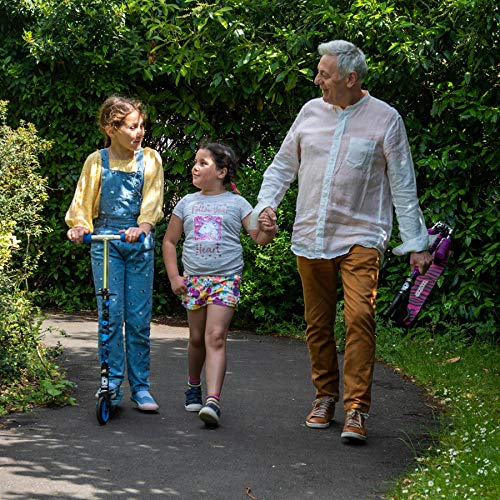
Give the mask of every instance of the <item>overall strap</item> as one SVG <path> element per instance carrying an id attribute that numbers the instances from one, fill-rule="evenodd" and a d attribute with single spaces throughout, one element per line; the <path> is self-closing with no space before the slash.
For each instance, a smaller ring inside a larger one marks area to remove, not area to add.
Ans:
<path id="1" fill-rule="evenodd" d="M 144 165 L 143 148 L 141 147 L 135 154 L 136 161 L 137 165 L 137 171 L 141 173 L 143 173 L 144 169 Z"/>
<path id="2" fill-rule="evenodd" d="M 144 165 L 143 148 L 141 148 L 135 153 L 135 157 L 138 168 L 138 172 L 142 173 L 144 170 Z M 109 169 L 109 155 L 107 150 L 108 149 L 104 148 L 100 150 L 101 160 L 101 164 L 103 169 Z"/>
<path id="3" fill-rule="evenodd" d="M 107 149 L 104 148 L 100 150 L 101 158 L 101 165 L 103 169 L 109 169 L 109 157 Z"/>

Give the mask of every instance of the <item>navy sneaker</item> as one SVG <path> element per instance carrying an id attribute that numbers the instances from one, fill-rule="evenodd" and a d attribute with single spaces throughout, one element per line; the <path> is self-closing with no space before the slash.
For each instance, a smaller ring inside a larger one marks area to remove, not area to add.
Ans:
<path id="1" fill-rule="evenodd" d="M 203 404 L 202 403 L 202 392 L 201 385 L 194 386 L 192 385 L 188 385 L 188 388 L 185 393 L 185 407 L 186 411 L 193 412 L 199 412 L 202 408 Z"/>
<path id="2" fill-rule="evenodd" d="M 199 418 L 206 424 L 210 426 L 217 426 L 219 423 L 221 412 L 220 407 L 217 403 L 213 401 L 207 401 L 203 408 L 199 412 Z"/>
<path id="3" fill-rule="evenodd" d="M 147 412 L 155 412 L 159 410 L 159 406 L 147 390 L 143 390 L 135 393 L 131 396 L 131 400 L 136 403 L 139 410 Z"/>

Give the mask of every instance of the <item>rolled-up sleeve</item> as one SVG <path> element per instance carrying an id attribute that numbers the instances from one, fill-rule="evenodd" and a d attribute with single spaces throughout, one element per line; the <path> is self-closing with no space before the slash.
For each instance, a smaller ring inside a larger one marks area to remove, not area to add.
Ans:
<path id="1" fill-rule="evenodd" d="M 161 157 L 157 151 L 148 148 L 144 151 L 145 157 L 144 186 L 143 184 L 143 197 L 140 214 L 138 218 L 138 224 L 147 223 L 154 227 L 163 218 L 164 176 Z"/>
<path id="2" fill-rule="evenodd" d="M 391 189 L 392 199 L 396 214 L 401 240 L 404 242 L 393 250 L 394 254 L 401 255 L 411 252 L 416 252 L 428 249 L 429 241 L 426 225 L 419 203 L 414 168 L 405 128 L 401 117 L 397 115 L 387 132 L 384 143 L 384 152 L 387 163 L 387 173 Z"/>

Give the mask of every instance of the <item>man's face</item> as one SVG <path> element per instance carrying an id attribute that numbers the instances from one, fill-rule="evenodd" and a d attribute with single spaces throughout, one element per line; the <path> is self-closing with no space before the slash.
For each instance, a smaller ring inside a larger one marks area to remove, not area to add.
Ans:
<path id="1" fill-rule="evenodd" d="M 351 97 L 348 84 L 349 76 L 341 77 L 337 68 L 337 56 L 323 55 L 318 64 L 318 72 L 313 82 L 320 87 L 323 93 L 323 100 L 330 104 L 345 107 L 350 104 Z"/>

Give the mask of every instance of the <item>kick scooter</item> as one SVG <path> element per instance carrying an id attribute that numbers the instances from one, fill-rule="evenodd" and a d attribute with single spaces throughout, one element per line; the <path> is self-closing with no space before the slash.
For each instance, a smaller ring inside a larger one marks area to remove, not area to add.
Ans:
<path id="1" fill-rule="evenodd" d="M 113 240 L 125 241 L 125 233 L 118 234 L 107 234 L 97 235 L 87 234 L 83 236 L 83 242 L 88 243 L 99 241 L 103 241 L 103 279 L 102 286 L 96 295 L 102 297 L 102 310 L 100 322 L 101 330 L 101 336 L 99 346 L 101 363 L 100 374 L 100 385 L 96 407 L 96 413 L 97 419 L 100 425 L 104 425 L 108 422 L 113 405 L 112 402 L 112 393 L 109 388 L 109 307 L 111 294 L 108 287 L 109 259 L 109 242 Z M 143 242 L 146 237 L 142 233 L 138 241 Z"/>
<path id="2" fill-rule="evenodd" d="M 428 249 L 429 253 L 433 256 L 433 262 L 424 276 L 421 274 L 418 268 L 415 268 L 405 281 L 387 310 L 387 317 L 391 319 L 396 326 L 408 327 L 412 325 L 432 289 L 441 275 L 448 261 L 451 250 L 451 238 L 452 228 L 442 222 L 438 222 L 428 230 L 429 235 L 434 235 L 435 239 Z"/>

